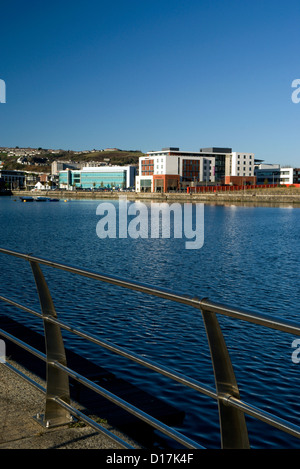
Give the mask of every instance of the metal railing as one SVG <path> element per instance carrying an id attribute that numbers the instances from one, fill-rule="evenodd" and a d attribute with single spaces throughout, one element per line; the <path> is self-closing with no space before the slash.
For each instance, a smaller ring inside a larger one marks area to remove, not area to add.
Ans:
<path id="1" fill-rule="evenodd" d="M 157 372 L 216 400 L 218 404 L 221 444 L 221 448 L 227 449 L 250 448 L 245 415 L 249 415 L 295 437 L 300 438 L 300 427 L 279 417 L 241 400 L 238 386 L 229 354 L 217 316 L 218 314 L 299 336 L 300 326 L 292 321 L 283 320 L 213 302 L 205 298 L 201 299 L 177 293 L 167 290 L 62 264 L 38 257 L 0 248 L 1 253 L 29 261 L 34 277 L 41 307 L 41 313 L 0 295 L 0 300 L 42 319 L 44 323 L 46 354 L 42 353 L 0 328 L 1 335 L 46 362 L 47 377 L 46 389 L 8 363 L 4 364 L 45 394 L 45 412 L 39 420 L 46 427 L 67 424 L 75 416 L 119 444 L 123 448 L 133 448 L 133 447 L 78 410 L 70 404 L 69 377 L 94 391 L 149 425 L 178 442 L 185 448 L 204 449 L 201 445 L 105 389 L 67 366 L 65 350 L 61 330 L 64 329 L 106 349 Z M 78 328 L 71 327 L 58 319 L 52 298 L 41 268 L 41 264 L 47 266 L 96 280 L 190 306 L 201 311 L 204 322 L 212 360 L 216 390 L 198 381 L 136 354 L 110 342 L 101 339 Z"/>

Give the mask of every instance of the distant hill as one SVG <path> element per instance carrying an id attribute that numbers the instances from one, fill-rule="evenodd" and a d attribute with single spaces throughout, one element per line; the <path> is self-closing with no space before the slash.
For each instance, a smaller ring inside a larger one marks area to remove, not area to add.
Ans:
<path id="1" fill-rule="evenodd" d="M 137 151 L 129 150 L 131 151 L 119 150 L 106 150 L 102 151 L 92 152 L 76 155 L 76 160 L 79 162 L 104 162 L 109 160 L 109 164 L 117 165 L 138 164 L 139 157 L 144 156 L 144 153 Z"/>
<path id="2" fill-rule="evenodd" d="M 71 161 L 80 163 L 105 162 L 114 165 L 129 165 L 127 164 L 138 165 L 139 157 L 145 154 L 138 150 L 123 150 L 115 149 L 97 150 L 82 152 L 59 150 L 54 151 L 45 149 L 31 149 L 30 153 L 28 149 L 24 149 L 24 158 L 26 164 L 17 161 L 23 160 L 21 155 L 22 153 L 22 149 L 17 149 L 19 150 L 5 148 L 0 150 L 0 160 L 3 164 L 3 169 L 30 171 L 50 173 L 51 171 L 51 165 L 53 161 Z M 16 154 L 11 154 L 15 151 Z"/>

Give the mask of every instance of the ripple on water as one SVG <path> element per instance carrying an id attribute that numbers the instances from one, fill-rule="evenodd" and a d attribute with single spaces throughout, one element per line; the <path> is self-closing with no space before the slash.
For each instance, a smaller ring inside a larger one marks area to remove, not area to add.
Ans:
<path id="1" fill-rule="evenodd" d="M 205 232 L 204 247 L 198 250 L 185 250 L 181 239 L 112 239 L 100 240 L 96 235 L 96 211 L 99 201 L 76 201 L 54 204 L 19 204 L 8 198 L 0 198 L 0 234 L 3 247 L 29 253 L 111 275 L 123 277 L 203 298 L 299 322 L 300 287 L 299 282 L 300 265 L 298 261 L 300 253 L 300 209 L 283 210 L 275 207 L 205 206 L 204 228 Z M 206 336 L 200 311 L 153 297 L 95 282 L 85 278 L 43 268 L 60 318 L 91 333 L 186 374 L 214 388 L 213 373 Z M 288 417 L 297 425 L 300 410 L 297 397 L 299 386 L 299 365 L 292 363 L 292 336 L 219 316 L 220 322 L 231 357 L 243 399 L 283 418 Z M 207 447 L 219 447 L 220 442 L 217 406 L 215 402 L 190 390 L 141 370 L 139 366 L 132 364 L 82 340 L 72 338 L 68 335 L 66 339 L 67 345 L 92 360 L 112 370 L 141 387 L 185 410 L 186 416 L 181 429 Z M 38 309 L 39 303 L 35 295 L 35 286 L 29 266 L 22 261 L 0 255 L 1 280 L 0 293 Z M 299 448 L 298 441 L 247 416 L 252 448 Z M 13 307 L 3 306 L 2 311 L 15 315 Z M 20 319 L 28 324 L 28 319 L 21 313 Z"/>

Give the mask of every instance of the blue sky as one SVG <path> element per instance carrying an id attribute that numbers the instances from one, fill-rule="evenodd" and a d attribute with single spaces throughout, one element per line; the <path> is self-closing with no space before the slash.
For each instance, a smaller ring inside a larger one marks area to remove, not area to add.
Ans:
<path id="1" fill-rule="evenodd" d="M 299 133 L 300 125 L 300 105 L 291 101 L 291 82 L 300 76 L 299 64 L 300 26 L 300 1 L 252 0 L 227 1 L 177 0 L 129 0 L 17 1 L 11 0 L 1 3 L 1 17 L 0 78 L 6 82 L 6 104 L 0 104 L 0 146 L 24 146 L 81 150 L 114 147 L 129 150 L 157 150 L 167 146 L 177 146 L 184 150 L 197 151 L 202 147 L 227 146 L 236 151 L 254 152 L 256 157 L 268 162 L 300 166 Z"/>

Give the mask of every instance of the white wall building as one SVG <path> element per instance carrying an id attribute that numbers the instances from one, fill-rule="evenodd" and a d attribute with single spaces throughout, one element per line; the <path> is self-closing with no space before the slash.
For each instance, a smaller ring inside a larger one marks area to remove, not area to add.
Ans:
<path id="1" fill-rule="evenodd" d="M 136 191 L 149 191 L 153 192 L 160 191 L 166 192 L 170 190 L 179 189 L 183 187 L 209 183 L 224 184 L 255 184 L 255 178 L 254 173 L 255 159 L 253 153 L 237 152 L 232 152 L 232 148 L 219 148 L 215 147 L 202 149 L 198 152 L 180 151 L 177 147 L 164 148 L 160 151 L 149 151 L 147 155 L 139 159 L 139 174 L 136 179 Z"/>
<path id="2" fill-rule="evenodd" d="M 230 176 L 236 176 L 245 177 L 250 176 L 250 177 L 254 176 L 254 154 L 252 153 L 232 152 L 230 156 L 231 158 L 231 172 Z"/>
<path id="3" fill-rule="evenodd" d="M 280 170 L 280 184 L 293 184 L 294 182 L 294 168 L 290 167 L 281 167 Z"/>
<path id="4" fill-rule="evenodd" d="M 183 186 L 201 182 L 215 182 L 215 157 L 204 155 L 200 152 L 183 152 L 176 148 L 170 148 L 159 151 L 149 151 L 146 156 L 139 158 L 139 174 L 136 178 L 136 192 L 149 191 L 153 192 L 160 191 L 177 190 L 181 184 Z"/>

